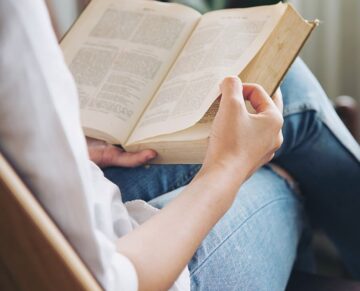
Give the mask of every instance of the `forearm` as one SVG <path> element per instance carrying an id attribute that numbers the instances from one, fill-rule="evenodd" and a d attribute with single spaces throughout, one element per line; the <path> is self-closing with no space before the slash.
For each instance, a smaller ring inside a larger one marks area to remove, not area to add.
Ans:
<path id="1" fill-rule="evenodd" d="M 190 183 L 178 197 L 151 219 L 118 241 L 118 250 L 133 262 L 138 273 L 140 290 L 164 290 L 170 287 L 190 260 L 198 247 L 209 231 L 230 207 L 243 178 L 234 179 L 232 174 L 217 168 L 210 170 L 201 170 L 194 180 Z"/>

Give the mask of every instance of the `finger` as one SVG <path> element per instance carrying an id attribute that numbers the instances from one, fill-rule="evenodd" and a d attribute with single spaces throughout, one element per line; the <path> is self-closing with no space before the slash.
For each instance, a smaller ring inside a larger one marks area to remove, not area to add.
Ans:
<path id="1" fill-rule="evenodd" d="M 104 150 L 107 148 L 108 144 L 104 141 L 103 141 L 88 137 L 86 137 L 86 138 L 88 149 L 89 156 L 92 161 L 99 165 L 101 165 L 103 157 Z"/>
<path id="2" fill-rule="evenodd" d="M 272 97 L 272 99 L 276 106 L 280 111 L 282 114 L 283 112 L 283 102 L 282 93 L 280 89 L 281 88 L 278 88 Z"/>
<path id="3" fill-rule="evenodd" d="M 139 152 L 123 152 L 121 156 L 119 156 L 118 160 L 118 164 L 124 167 L 134 167 L 139 166 L 148 162 L 157 156 L 156 152 L 152 150 L 143 150 Z"/>
<path id="4" fill-rule="evenodd" d="M 131 167 L 135 167 L 143 164 L 148 162 L 152 159 L 156 157 L 157 153 L 153 150 L 148 149 L 137 152 L 124 152 L 122 149 L 112 146 L 104 153 L 103 164 L 105 166 L 110 166 Z"/>
<path id="5" fill-rule="evenodd" d="M 238 76 L 231 76 L 230 77 L 226 77 L 223 81 L 220 87 L 222 95 L 222 99 L 220 100 L 226 100 L 226 101 L 230 100 L 234 100 L 238 101 L 241 105 L 245 106 L 245 100 L 244 102 L 242 83 Z"/>
<path id="6" fill-rule="evenodd" d="M 261 113 L 274 108 L 275 104 L 274 103 L 270 97 L 263 88 L 263 87 L 257 84 L 243 84 L 243 92 L 245 100 L 248 100 L 257 113 Z"/>

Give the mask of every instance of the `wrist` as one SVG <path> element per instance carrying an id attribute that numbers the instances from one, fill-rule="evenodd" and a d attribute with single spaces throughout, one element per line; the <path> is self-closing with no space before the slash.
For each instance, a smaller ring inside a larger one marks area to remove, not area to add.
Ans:
<path id="1" fill-rule="evenodd" d="M 240 187 L 246 180 L 250 172 L 243 168 L 235 165 L 231 162 L 227 162 L 221 161 L 223 162 L 210 162 L 212 163 L 205 162 L 198 173 L 197 178 L 205 178 L 209 183 L 221 186 L 225 190 L 230 191 L 234 190 L 237 192 Z"/>
<path id="2" fill-rule="evenodd" d="M 207 156 L 205 160 L 201 169 L 205 172 L 213 172 L 222 173 L 232 178 L 232 180 L 237 181 L 241 184 L 246 180 L 248 176 L 251 171 L 249 168 L 249 162 L 243 157 L 236 156 L 230 155 L 222 155 L 221 157 L 217 156 Z"/>

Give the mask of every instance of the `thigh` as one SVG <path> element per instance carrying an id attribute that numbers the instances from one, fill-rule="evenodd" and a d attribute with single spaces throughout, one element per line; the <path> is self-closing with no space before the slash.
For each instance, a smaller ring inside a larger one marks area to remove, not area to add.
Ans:
<path id="1" fill-rule="evenodd" d="M 324 92 L 305 64 L 298 60 L 289 72 L 283 84 L 282 89 L 284 96 L 285 109 L 284 111 L 285 119 L 283 131 L 284 137 L 284 143 L 276 154 L 274 162 L 287 170 L 297 181 L 302 193 L 306 198 L 306 208 L 314 223 L 324 229 L 327 234 L 336 245 L 348 268 L 356 278 L 360 278 L 360 237 L 354 229 L 354 222 L 360 220 L 360 148 L 336 114 Z"/>
<path id="2" fill-rule="evenodd" d="M 281 90 L 283 95 L 284 107 L 284 116 L 309 110 L 321 111 L 322 104 L 324 101 L 329 102 L 325 93 L 318 81 L 303 61 L 298 57 L 290 68 L 281 85 Z"/>
<path id="3" fill-rule="evenodd" d="M 147 201 L 185 185 L 189 183 L 198 171 L 200 169 L 200 165 L 147 165 L 134 168 L 128 168 L 114 167 L 105 169 L 104 172 L 105 176 L 120 188 L 122 196 L 124 202 L 136 199 L 141 199 Z"/>
<path id="4" fill-rule="evenodd" d="M 231 208 L 210 232 L 196 252 L 189 265 L 193 290 L 284 290 L 296 257 L 298 244 L 303 228 L 302 199 L 289 186 L 285 180 L 274 173 L 271 169 L 264 167 L 254 174 L 241 188 Z M 149 203 L 161 208 L 175 196 L 176 191 L 158 198 Z"/>
<path id="5" fill-rule="evenodd" d="M 192 286 L 192 290 L 284 290 L 297 255 L 297 248 L 303 228 L 302 209 L 301 199 L 290 189 L 285 181 L 270 170 L 263 168 L 252 177 L 242 186 L 232 207 L 208 235 L 189 264 Z"/>
<path id="6" fill-rule="evenodd" d="M 304 138 L 314 129 L 312 121 L 307 118 L 305 113 L 301 127 L 297 126 L 297 136 L 292 132 L 293 128 L 291 123 L 293 123 L 288 117 L 296 114 L 300 114 L 312 111 L 316 113 L 315 117 L 325 125 L 332 133 L 335 139 L 342 144 L 344 148 L 358 160 L 360 160 L 360 148 L 340 119 L 336 113 L 328 97 L 315 77 L 302 60 L 298 58 L 290 69 L 281 86 L 284 102 L 284 138 L 288 140 L 288 143 L 284 144 L 280 152 L 287 151 L 289 143 L 291 142 L 292 147 L 297 147 L 299 142 L 298 138 Z"/>
<path id="7" fill-rule="evenodd" d="M 356 231 L 360 216 L 360 162 L 344 146 L 333 133 L 317 116 L 317 112 L 309 112 L 305 114 L 297 114 L 289 116 L 283 132 L 291 132 L 292 138 L 284 138 L 284 146 L 286 150 L 277 155 L 275 162 L 290 173 L 296 180 L 302 193 L 306 198 L 306 209 L 313 223 L 324 230 L 336 246 L 349 270 L 355 278 L 360 279 L 360 234 Z M 310 129 L 303 131 L 302 127 Z"/>

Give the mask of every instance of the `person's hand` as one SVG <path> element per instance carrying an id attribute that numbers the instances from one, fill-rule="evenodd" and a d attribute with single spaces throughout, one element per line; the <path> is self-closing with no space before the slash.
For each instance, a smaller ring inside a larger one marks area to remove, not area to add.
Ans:
<path id="1" fill-rule="evenodd" d="M 221 89 L 222 95 L 219 109 L 213 123 L 209 140 L 209 144 L 204 163 L 203 169 L 216 168 L 232 173 L 234 180 L 238 175 L 239 183 L 241 183 L 251 175 L 257 169 L 272 159 L 276 150 L 281 146 L 283 139 L 281 128 L 283 124 L 282 109 L 283 106 L 280 89 L 271 99 L 261 86 L 254 84 L 246 84 L 242 85 L 238 77 L 227 77 L 221 85 Z M 249 113 L 245 106 L 245 99 L 250 102 L 256 113 Z"/>
<path id="2" fill-rule="evenodd" d="M 153 150 L 145 150 L 137 152 L 126 152 L 120 148 L 109 144 L 104 141 L 86 137 L 90 159 L 100 167 L 104 168 L 109 166 L 130 167 L 135 167 L 146 163 L 152 159 L 156 157 L 157 153 Z"/>

